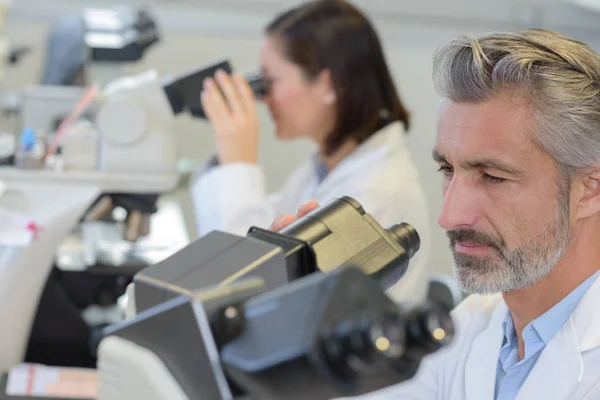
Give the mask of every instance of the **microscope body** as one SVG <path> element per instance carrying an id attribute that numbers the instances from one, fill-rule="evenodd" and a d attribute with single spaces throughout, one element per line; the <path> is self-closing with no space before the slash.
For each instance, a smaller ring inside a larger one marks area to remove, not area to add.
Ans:
<path id="1" fill-rule="evenodd" d="M 213 400 L 254 399 L 268 400 L 285 399 L 295 400 L 306 399 L 323 400 L 343 396 L 361 395 L 401 382 L 414 376 L 423 357 L 448 344 L 452 340 L 453 328 L 449 317 L 433 308 L 401 309 L 388 298 L 376 280 L 355 268 L 334 270 L 330 274 L 315 273 L 268 292 L 260 278 L 250 278 L 227 286 L 198 291 L 191 296 L 182 295 L 141 313 L 132 321 L 108 328 L 99 349 L 99 378 L 98 399 L 123 400 L 133 398 L 160 400 L 208 399 Z"/>
<path id="2" fill-rule="evenodd" d="M 198 399 L 323 399 L 367 393 L 412 377 L 423 357 L 446 345 L 452 338 L 452 324 L 447 312 L 427 302 L 413 307 L 394 304 L 384 290 L 403 275 L 410 259 L 419 248 L 419 236 L 410 225 L 403 223 L 384 229 L 352 198 L 342 197 L 309 214 L 279 233 L 252 228 L 245 238 L 216 231 L 196 241 L 171 257 L 140 272 L 135 278 L 134 299 L 138 314 L 128 321 L 108 328 L 99 348 L 100 399 L 146 398 L 159 400 Z M 326 255 L 330 252 L 340 253 L 330 259 Z"/>
<path id="3" fill-rule="evenodd" d="M 166 96 L 158 73 L 154 69 L 137 75 L 120 78 L 110 83 L 104 90 L 100 106 L 95 118 L 95 125 L 100 137 L 99 154 L 99 170 L 107 172 L 145 174 L 176 174 L 176 164 L 178 159 L 177 137 L 169 130 L 174 119 L 174 114 Z"/>

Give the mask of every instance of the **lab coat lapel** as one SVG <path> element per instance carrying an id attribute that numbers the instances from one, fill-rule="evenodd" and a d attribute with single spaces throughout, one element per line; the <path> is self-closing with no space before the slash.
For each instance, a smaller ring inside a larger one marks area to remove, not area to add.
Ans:
<path id="1" fill-rule="evenodd" d="M 317 190 L 318 193 L 325 193 L 337 185 L 339 185 L 339 181 L 351 177 L 364 170 L 367 165 L 375 164 L 386 157 L 392 151 L 397 151 L 398 146 L 404 144 L 403 131 L 400 121 L 389 124 L 375 133 L 344 159 L 330 172 L 320 184 Z"/>
<path id="2" fill-rule="evenodd" d="M 579 343 L 579 348 L 582 353 L 600 347 L 600 315 L 598 312 L 598 307 L 600 304 L 600 277 L 598 277 L 594 283 L 590 287 L 575 310 L 572 315 L 573 324 L 576 330 Z"/>
<path id="3" fill-rule="evenodd" d="M 565 324 L 551 340 L 543 351 L 518 394 L 516 400 L 527 400 L 537 398 L 541 399 L 564 400 L 569 399 L 579 382 L 582 366 L 578 345 L 577 334 L 571 323 L 568 319 Z"/>
<path id="4" fill-rule="evenodd" d="M 488 326 L 484 331 L 475 338 L 466 361 L 465 378 L 466 397 L 465 400 L 470 400 L 493 399 L 495 394 L 495 387 L 499 354 L 503 342 L 504 334 L 502 327 L 502 322 L 508 310 L 503 301 L 496 308 L 493 313 Z"/>
<path id="5" fill-rule="evenodd" d="M 543 351 L 530 374 L 520 390 L 516 400 L 528 400 L 534 398 L 558 400 L 565 400 L 570 399 L 584 375 L 585 371 L 581 353 L 600 347 L 600 317 L 598 317 L 598 306 L 600 302 L 600 278 L 598 278 L 587 291 L 571 316 L 551 340 Z"/>

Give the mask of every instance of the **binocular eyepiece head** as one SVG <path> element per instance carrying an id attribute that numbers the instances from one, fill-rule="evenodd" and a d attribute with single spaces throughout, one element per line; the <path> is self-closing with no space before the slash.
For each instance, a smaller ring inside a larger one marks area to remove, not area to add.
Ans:
<path id="1" fill-rule="evenodd" d="M 212 77 L 220 69 L 225 71 L 231 74 L 231 69 L 228 63 L 222 63 L 213 65 L 208 68 L 203 68 L 186 75 L 177 78 L 167 77 L 163 83 L 163 87 L 167 98 L 175 115 L 188 110 L 192 116 L 199 118 L 207 119 L 200 100 L 200 93 L 202 92 L 205 79 Z M 259 72 L 245 76 L 256 98 L 260 101 L 268 92 L 268 82 Z"/>

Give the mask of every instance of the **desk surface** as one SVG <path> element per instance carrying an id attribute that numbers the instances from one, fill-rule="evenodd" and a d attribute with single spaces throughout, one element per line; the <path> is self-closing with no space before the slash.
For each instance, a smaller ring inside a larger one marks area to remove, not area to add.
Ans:
<path id="1" fill-rule="evenodd" d="M 8 375 L 5 373 L 0 376 L 0 400 L 66 400 L 65 398 L 45 397 L 41 397 L 19 396 L 10 396 L 6 394 L 6 390 L 7 380 Z M 89 399 L 76 399 L 70 398 L 67 400 L 91 400 Z"/>

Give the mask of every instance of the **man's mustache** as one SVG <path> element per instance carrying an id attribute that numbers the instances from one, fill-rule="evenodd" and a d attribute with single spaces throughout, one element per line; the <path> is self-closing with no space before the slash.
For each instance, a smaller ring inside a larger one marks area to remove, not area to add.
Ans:
<path id="1" fill-rule="evenodd" d="M 457 242 L 465 242 L 492 247 L 499 251 L 501 251 L 504 247 L 504 243 L 500 238 L 496 238 L 486 233 L 473 230 L 468 230 L 463 230 L 446 231 L 447 235 L 450 241 L 451 246 L 453 249 Z"/>

